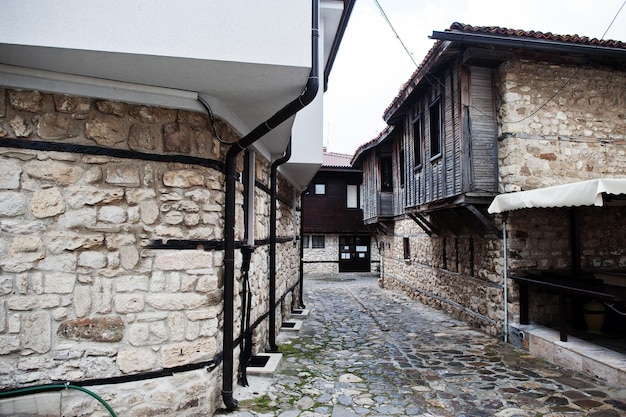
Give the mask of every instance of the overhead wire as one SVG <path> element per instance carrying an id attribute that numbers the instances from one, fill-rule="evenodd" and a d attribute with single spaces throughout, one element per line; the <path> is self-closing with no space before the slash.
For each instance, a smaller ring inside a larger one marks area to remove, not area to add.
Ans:
<path id="1" fill-rule="evenodd" d="M 415 61 L 414 56 L 410 51 L 398 33 L 388 17 L 382 6 L 378 0 L 373 0 L 378 9 L 386 22 L 395 35 L 398 40 L 409 57 L 417 69 L 419 68 L 419 64 Z M 445 84 L 440 80 L 429 72 L 425 72 L 424 77 L 425 81 L 434 88 L 436 88 L 435 82 L 443 87 L 445 92 Z M 481 110 L 470 105 L 470 106 L 479 112 L 485 114 Z M 449 98 L 444 92 L 444 97 Z M 435 80 L 433 82 L 431 78 Z"/>
<path id="2" fill-rule="evenodd" d="M 573 78 L 577 75 L 580 70 L 580 66 L 573 71 L 573 72 L 555 92 L 547 100 L 531 113 L 523 118 L 510 123 L 520 123 L 537 114 L 542 109 L 550 103 L 560 94 L 562 90 L 570 84 Z M 417 68 L 420 68 L 413 56 L 394 27 L 378 0 L 372 0 L 375 4 L 407 54 Z M 436 88 L 435 82 L 445 89 L 444 83 L 431 73 L 428 70 L 423 76 L 427 83 Z M 604 40 L 608 32 L 615 22 L 622 10 L 626 5 L 626 0 L 624 0 L 601 37 L 600 41 Z M 483 114 L 485 114 L 481 110 L 470 105 L 468 106 Z"/>
<path id="3" fill-rule="evenodd" d="M 418 65 L 414 58 L 412 53 L 410 52 L 405 44 L 402 40 L 398 33 L 395 29 L 393 25 L 387 16 L 384 10 L 380 4 L 378 0 L 373 0 L 373 1 L 379 10 L 381 14 L 395 35 L 398 40 L 401 44 L 405 51 L 416 67 L 418 67 Z"/>
<path id="4" fill-rule="evenodd" d="M 518 120 L 510 122 L 513 123 L 520 123 L 534 116 L 535 115 L 550 103 L 570 84 L 573 79 L 580 71 L 580 67 L 576 67 L 572 73 L 554 93 L 542 104 L 536 109 L 528 115 Z M 610 23 L 604 32 L 602 36 L 599 41 L 605 40 L 605 37 L 626 4 L 626 0 L 624 1 L 618 10 L 613 17 Z M 596 48 L 600 47 L 598 42 L 595 47 Z"/>

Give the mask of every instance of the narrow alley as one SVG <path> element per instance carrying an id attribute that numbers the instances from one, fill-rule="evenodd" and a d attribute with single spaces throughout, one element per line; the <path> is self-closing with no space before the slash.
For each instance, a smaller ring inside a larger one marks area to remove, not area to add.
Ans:
<path id="1" fill-rule="evenodd" d="M 274 377 L 249 377 L 250 387 L 237 387 L 234 396 L 241 402 L 237 411 L 225 414 L 240 417 L 260 416 L 270 417 L 439 416 L 471 417 L 486 416 L 509 417 L 528 416 L 558 417 L 571 416 L 616 417 L 626 415 L 626 388 L 616 387 L 548 363 L 499 340 L 476 331 L 436 310 L 409 299 L 404 295 L 382 289 L 377 285 L 377 277 L 370 275 L 339 274 L 320 276 L 307 276 L 305 282 L 305 303 L 310 312 L 299 332 L 281 332 L 278 341 L 284 357 Z"/>

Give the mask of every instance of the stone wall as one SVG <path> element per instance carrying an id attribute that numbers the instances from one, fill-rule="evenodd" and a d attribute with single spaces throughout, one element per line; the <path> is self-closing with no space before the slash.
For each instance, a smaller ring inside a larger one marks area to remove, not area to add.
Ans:
<path id="1" fill-rule="evenodd" d="M 339 273 L 339 267 L 338 261 L 339 257 L 339 235 L 331 234 L 325 234 L 325 248 L 312 248 L 309 240 L 309 247 L 304 249 L 304 263 L 303 268 L 305 273 Z"/>
<path id="2" fill-rule="evenodd" d="M 497 335 L 503 332 L 502 261 L 498 254 L 501 244 L 498 240 L 459 238 L 457 242 L 442 238 L 432 238 L 422 231 L 413 220 L 397 220 L 395 224 L 393 235 L 380 236 L 382 251 L 382 272 L 380 282 L 383 287 L 403 291 L 413 298 L 444 311 L 454 317 L 465 321 L 488 334 Z M 410 249 L 410 259 L 404 259 L 404 238 L 408 238 Z M 473 262 L 470 258 L 469 244 L 473 245 Z"/>
<path id="3" fill-rule="evenodd" d="M 498 163 L 500 192 L 512 192 L 601 177 L 626 177 L 626 74 L 609 69 L 568 66 L 526 61 L 510 61 L 501 65 L 495 73 L 498 115 Z M 380 236 L 382 250 L 381 285 L 388 288 L 396 288 L 427 304 L 437 307 L 490 334 L 501 335 L 503 331 L 503 284 L 504 268 L 502 240 L 481 238 L 428 237 L 412 220 L 397 220 L 392 235 Z M 508 268 L 514 272 L 526 269 L 571 269 L 570 234 L 570 212 L 566 209 L 511 211 L 508 218 Z M 626 266 L 625 246 L 626 236 L 625 208 L 618 205 L 600 208 L 583 208 L 581 232 L 583 270 L 613 270 Z M 557 304 L 553 294 L 536 290 L 531 296 L 530 320 L 550 325 L 557 322 Z M 519 295 L 516 283 L 509 279 L 507 312 L 510 321 L 519 321 Z M 404 259 L 404 238 L 410 243 L 410 259 Z M 492 216 L 493 221 L 500 228 L 502 216 Z"/>
<path id="4" fill-rule="evenodd" d="M 305 273 L 320 274 L 339 273 L 339 235 L 327 234 L 325 237 L 325 248 L 312 248 L 310 240 L 307 248 L 304 248 L 303 269 Z M 380 263 L 380 257 L 376 241 L 372 238 L 370 242 L 370 264 L 371 268 L 370 272 L 378 272 Z"/>
<path id="5" fill-rule="evenodd" d="M 499 67 L 497 75 L 499 134 L 499 172 L 501 192 L 518 191 L 601 177 L 625 177 L 626 171 L 626 73 L 613 70 L 553 65 L 542 63 L 508 61 Z"/>
<path id="6" fill-rule="evenodd" d="M 218 141 L 207 117 L 199 113 L 66 96 L 0 89 L 0 385 L 4 388 L 63 381 L 86 380 L 153 371 L 212 360 L 222 347 L 223 224 L 224 182 L 220 164 L 228 147 Z M 124 415 L 162 415 L 188 408 L 209 415 L 220 405 L 220 368 L 211 372 L 202 371 L 150 381 L 110 386 L 104 391 L 115 410 Z M 254 250 L 250 278 L 254 300 L 252 322 L 267 312 L 267 244 Z M 282 253 L 277 263 L 279 295 L 297 282 L 298 252 L 291 249 Z M 256 238 L 269 239 L 269 197 L 263 191 L 256 190 Z M 110 149 L 154 155 L 180 155 L 202 158 L 210 164 L 150 160 L 136 154 L 126 159 L 110 153 Z M 295 237 L 291 209 L 281 206 L 279 233 Z M 238 182 L 236 218 L 236 239 L 243 239 L 243 186 Z M 223 141 L 233 142 L 238 136 L 218 119 L 213 127 Z M 269 163 L 257 155 L 257 176 L 269 186 Z M 69 148 L 50 150 L 51 144 L 91 146 L 90 151 L 78 153 Z M 241 254 L 236 251 L 236 295 L 242 290 L 239 274 Z M 266 339 L 261 325 L 254 349 L 263 350 Z M 239 336 L 240 297 L 236 297 L 235 337 Z M 280 192 L 290 197 L 296 195 L 285 180 L 280 182 Z M 178 244 L 189 240 L 207 242 L 207 246 L 183 247 Z M 94 149 L 107 151 L 102 154 L 87 154 Z M 237 168 L 244 168 L 241 157 Z"/>
<path id="7" fill-rule="evenodd" d="M 559 65 L 533 62 L 509 61 L 499 67 L 496 76 L 499 104 L 499 162 L 500 192 L 507 192 L 532 189 L 602 177 L 617 178 L 626 176 L 626 73 L 610 69 Z M 510 213 L 508 221 L 509 245 L 509 269 L 513 271 L 528 269 L 571 269 L 570 235 L 570 212 L 566 209 L 526 210 Z M 583 247 L 581 265 L 586 271 L 622 268 L 626 264 L 622 248 L 626 235 L 624 224 L 624 209 L 620 207 L 582 208 L 581 243 Z M 558 321 L 557 301 L 552 294 L 534 290 L 530 300 L 530 320 L 550 325 Z M 510 287 L 510 315 L 515 321 L 518 317 L 517 286 L 513 283 Z M 496 222 L 500 222 L 499 216 L 495 216 Z"/>
<path id="8" fill-rule="evenodd" d="M 572 269 L 570 238 L 570 211 L 566 208 L 559 209 L 531 209 L 524 211 L 515 211 L 510 213 L 507 225 L 509 236 L 508 242 L 509 270 L 513 273 L 525 270 L 568 270 Z M 583 272 L 598 273 L 615 271 L 626 267 L 626 208 L 622 206 L 609 206 L 602 207 L 581 207 L 581 267 Z M 551 292 L 531 289 L 529 315 L 532 322 L 556 326 L 558 322 L 558 296 Z M 519 292 L 516 284 L 510 282 L 509 299 L 510 303 L 509 312 L 513 320 L 517 321 L 519 317 Z M 606 282 L 612 285 L 625 286 L 623 282 Z"/>

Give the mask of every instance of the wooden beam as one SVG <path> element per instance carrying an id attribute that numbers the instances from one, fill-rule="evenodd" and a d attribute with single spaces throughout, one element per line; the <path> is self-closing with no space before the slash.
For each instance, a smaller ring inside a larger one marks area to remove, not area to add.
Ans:
<path id="1" fill-rule="evenodd" d="M 422 228 L 425 233 L 430 237 L 433 233 L 431 228 L 430 228 L 423 222 L 414 214 L 411 213 L 407 215 L 416 223 L 417 223 L 420 228 Z"/>
<path id="2" fill-rule="evenodd" d="M 502 232 L 492 221 L 473 205 L 466 205 L 467 208 L 484 227 L 488 231 L 496 235 L 498 238 L 502 238 Z"/>
<path id="3" fill-rule="evenodd" d="M 430 237 L 431 234 L 440 235 L 441 232 L 440 229 L 435 226 L 425 218 L 425 217 L 418 213 L 408 213 L 409 217 L 415 221 Z"/>

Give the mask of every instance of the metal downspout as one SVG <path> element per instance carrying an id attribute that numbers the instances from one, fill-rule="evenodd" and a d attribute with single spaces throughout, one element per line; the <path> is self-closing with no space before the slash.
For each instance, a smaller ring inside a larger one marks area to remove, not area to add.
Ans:
<path id="1" fill-rule="evenodd" d="M 235 223 L 237 167 L 237 155 L 314 100 L 319 87 L 319 25 L 318 21 L 319 11 L 319 0 L 312 0 L 312 54 L 311 71 L 305 88 L 300 96 L 285 106 L 229 148 L 225 162 L 225 203 L 224 236 L 225 242 L 224 251 L 224 297 L 223 372 L 222 399 L 227 409 L 231 411 L 237 408 L 238 402 L 233 396 L 233 374 L 234 362 L 233 358 L 234 342 L 234 286 L 235 274 L 234 268 L 235 246 Z"/>
<path id="2" fill-rule="evenodd" d="M 303 219 L 302 215 L 303 211 L 303 200 L 301 196 L 301 206 L 300 211 L 301 209 L 300 224 L 300 243 L 299 254 L 300 258 L 299 263 L 299 288 L 300 308 L 302 309 L 306 308 L 304 301 L 304 292 L 303 288 L 304 280 L 304 269 L 303 271 L 304 263 L 304 255 L 303 238 L 304 234 Z"/>
<path id="3" fill-rule="evenodd" d="M 284 156 L 274 161 L 271 166 L 271 179 L 270 190 L 271 194 L 270 211 L 270 229 L 269 270 L 269 340 L 270 352 L 278 352 L 278 348 L 276 344 L 276 246 L 277 232 L 276 228 L 277 218 L 277 173 L 278 167 L 288 161 L 291 156 L 291 150 L 292 140 L 291 136 Z"/>

